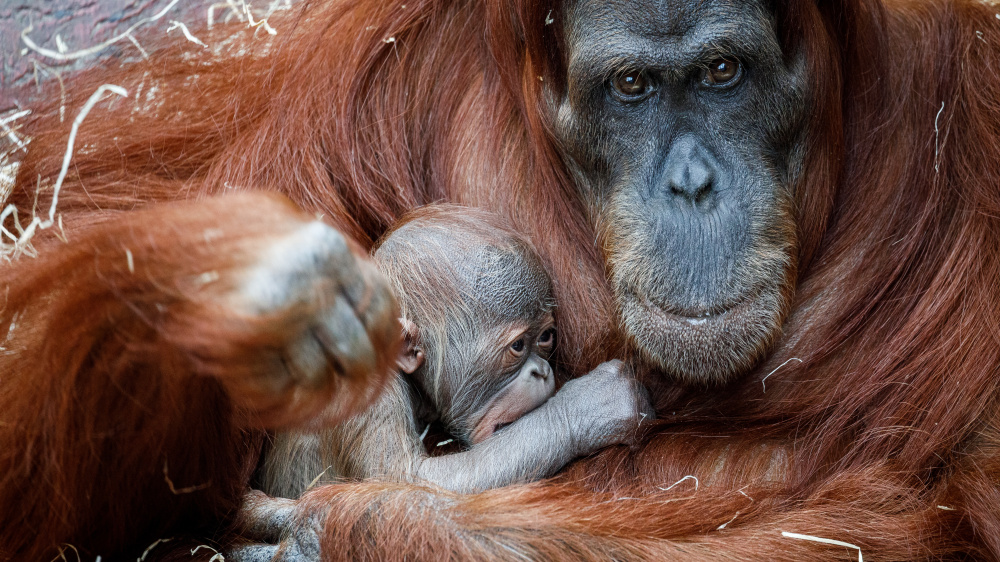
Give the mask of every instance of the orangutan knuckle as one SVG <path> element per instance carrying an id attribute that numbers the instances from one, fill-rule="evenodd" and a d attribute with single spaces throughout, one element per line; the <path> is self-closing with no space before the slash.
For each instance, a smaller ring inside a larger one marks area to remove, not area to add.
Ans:
<path id="1" fill-rule="evenodd" d="M 355 277 L 357 266 L 343 236 L 334 229 L 318 221 L 313 221 L 305 224 L 278 239 L 259 251 L 255 261 L 244 274 L 243 282 L 239 288 L 238 300 L 251 311 L 260 315 L 279 313 L 301 306 L 314 305 L 326 296 L 340 289 L 342 277 Z"/>

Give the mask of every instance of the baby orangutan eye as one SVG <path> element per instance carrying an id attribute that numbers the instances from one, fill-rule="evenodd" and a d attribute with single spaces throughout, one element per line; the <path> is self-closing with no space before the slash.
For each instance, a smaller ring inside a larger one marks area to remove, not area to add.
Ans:
<path id="1" fill-rule="evenodd" d="M 525 344 L 525 339 L 523 336 L 510 344 L 509 348 L 515 356 L 520 356 L 524 352 Z"/>
<path id="2" fill-rule="evenodd" d="M 553 347 L 555 343 L 556 331 L 554 327 L 545 330 L 540 334 L 537 340 L 537 345 L 542 348 L 549 348 Z"/>

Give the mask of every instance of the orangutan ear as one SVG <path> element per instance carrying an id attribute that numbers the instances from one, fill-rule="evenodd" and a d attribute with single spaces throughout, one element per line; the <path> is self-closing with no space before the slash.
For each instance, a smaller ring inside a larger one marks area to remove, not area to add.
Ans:
<path id="1" fill-rule="evenodd" d="M 405 318 L 399 318 L 402 327 L 403 339 L 403 344 L 396 362 L 398 368 L 403 372 L 407 374 L 412 374 L 423 365 L 425 358 L 424 353 L 419 344 L 419 331 L 416 325 L 411 321 Z"/>

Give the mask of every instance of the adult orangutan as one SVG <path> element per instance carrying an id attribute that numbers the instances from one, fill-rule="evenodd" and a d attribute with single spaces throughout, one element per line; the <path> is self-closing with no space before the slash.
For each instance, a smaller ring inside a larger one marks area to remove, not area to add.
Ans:
<path id="1" fill-rule="evenodd" d="M 1000 20 L 996 8 L 972 1 L 367 1 L 309 5 L 266 46 L 235 45 L 232 56 L 164 47 L 149 63 L 80 76 L 66 99 L 73 108 L 107 80 L 134 90 L 156 87 L 148 106 L 130 101 L 97 111 L 80 127 L 79 146 L 58 203 L 68 243 L 46 230 L 33 240 L 39 261 L 21 258 L 1 272 L 11 289 L 0 322 L 15 326 L 1 355 L 0 544 L 16 557 L 86 536 L 85 521 L 116 525 L 118 552 L 132 552 L 148 538 L 152 514 L 163 537 L 225 528 L 244 482 L 253 440 L 240 441 L 228 391 L 128 379 L 137 391 L 116 402 L 139 412 L 173 411 L 159 402 L 161 388 L 204 405 L 196 413 L 200 451 L 227 450 L 232 471 L 182 483 L 185 501 L 203 510 L 197 527 L 179 511 L 142 500 L 151 484 L 99 455 L 111 444 L 151 452 L 168 475 L 158 439 L 90 421 L 81 447 L 57 424 L 85 412 L 91 421 L 113 414 L 96 397 L 124 391 L 117 380 L 89 381 L 86 393 L 72 395 L 63 356 L 94 369 L 191 370 L 189 344 L 203 355 L 242 358 L 227 339 L 181 328 L 193 313 L 167 301 L 171 332 L 189 337 L 148 345 L 157 321 L 144 323 L 182 279 L 230 281 L 232 258 L 272 250 L 271 223 L 283 205 L 259 196 L 235 205 L 212 197 L 228 190 L 277 190 L 366 247 L 409 207 L 442 198 L 503 213 L 533 240 L 552 275 L 561 335 L 557 360 L 569 372 L 583 372 L 612 356 L 630 357 L 651 388 L 661 420 L 639 446 L 614 448 L 572 466 L 558 481 L 458 497 L 442 490 L 375 483 L 322 486 L 295 503 L 253 496 L 245 506 L 250 540 L 278 545 L 244 546 L 245 557 L 758 560 L 857 555 L 870 559 L 1000 559 Z M 36 113 L 12 198 L 22 217 L 58 173 L 70 123 L 59 123 L 58 103 Z M 137 294 L 115 291 L 154 249 L 180 249 Z M 83 469 L 115 496 L 98 502 L 70 476 Z M 77 300 L 105 294 L 117 315 L 88 316 Z M 125 322 L 134 329 L 127 354 L 117 353 L 119 333 L 96 327 Z M 178 440 L 191 417 L 173 417 L 154 434 Z M 209 231 L 221 224 L 232 244 L 211 246 Z M 290 280 L 250 259 L 261 279 Z"/>

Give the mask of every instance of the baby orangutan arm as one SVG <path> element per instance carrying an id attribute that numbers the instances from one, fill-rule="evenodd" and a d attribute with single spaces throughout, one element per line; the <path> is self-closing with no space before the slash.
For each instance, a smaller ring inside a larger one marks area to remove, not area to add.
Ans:
<path id="1" fill-rule="evenodd" d="M 428 457 L 417 433 L 410 391 L 401 376 L 393 377 L 379 400 L 367 411 L 322 433 L 317 447 L 302 456 L 315 455 L 320 462 L 273 451 L 265 470 L 263 489 L 269 493 L 298 497 L 323 469 L 329 467 L 332 474 L 352 479 L 379 478 L 400 481 L 425 481 L 456 492 L 473 492 L 550 477 L 571 460 L 609 445 L 630 442 L 638 423 L 654 417 L 646 392 L 619 360 L 602 364 L 590 373 L 568 382 L 548 401 L 484 440 L 459 453 Z M 282 440 L 308 440 L 316 437 L 285 435 L 278 437 L 278 450 L 291 451 L 293 447 L 281 447 Z"/>
<path id="2" fill-rule="evenodd" d="M 542 405 L 463 452 L 436 457 L 427 456 L 416 432 L 411 398 L 404 380 L 399 376 L 394 377 L 377 403 L 365 413 L 348 420 L 322 436 L 331 447 L 324 456 L 341 470 L 341 475 L 352 478 L 379 477 L 402 481 L 426 481 L 457 492 L 473 492 L 550 476 L 575 457 L 588 454 L 604 446 L 630 442 L 639 424 L 654 417 L 647 393 L 621 361 L 610 361 L 600 365 L 591 373 L 570 381 Z M 318 559 L 323 517 L 320 513 L 300 512 L 295 501 L 279 498 L 270 498 L 257 490 L 248 494 L 240 515 L 241 535 L 250 542 L 235 546 L 226 553 L 228 559 L 238 562 L 272 561 L 299 562 Z"/>
<path id="3" fill-rule="evenodd" d="M 544 478 L 552 475 L 573 459 L 609 445 L 630 442 L 640 421 L 653 419 L 653 412 L 644 388 L 633 377 L 621 361 L 610 361 L 599 366 L 591 373 L 570 381 L 545 403 L 466 451 L 437 457 L 423 457 L 418 460 L 416 474 L 419 478 L 453 491 L 469 493 Z"/>
<path id="4" fill-rule="evenodd" d="M 416 472 L 416 465 L 426 454 L 415 427 L 413 403 L 409 387 L 400 374 L 391 376 L 378 399 L 364 412 L 318 433 L 280 433 L 275 436 L 272 448 L 266 455 L 259 482 L 260 489 L 270 495 L 297 499 L 312 484 L 331 481 L 337 478 L 362 479 L 375 477 L 397 481 L 409 481 Z"/>

